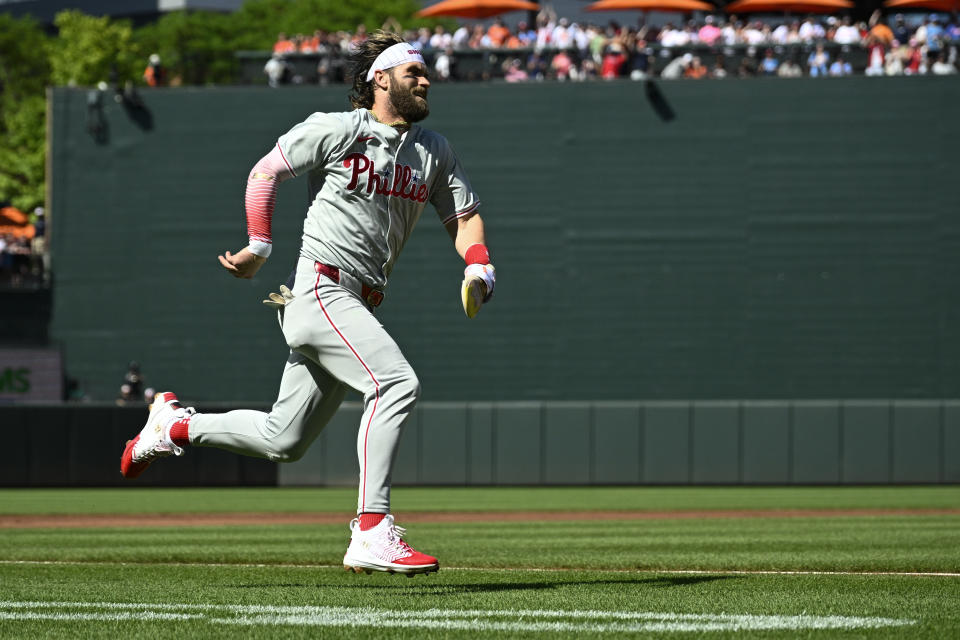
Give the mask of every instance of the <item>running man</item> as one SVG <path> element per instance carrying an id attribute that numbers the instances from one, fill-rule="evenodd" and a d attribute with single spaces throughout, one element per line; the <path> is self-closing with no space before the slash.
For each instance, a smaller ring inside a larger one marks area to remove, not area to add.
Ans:
<path id="1" fill-rule="evenodd" d="M 390 513 L 391 471 L 403 426 L 420 394 L 419 380 L 403 354 L 374 314 L 400 252 L 428 202 L 432 203 L 466 265 L 462 300 L 470 317 L 493 293 L 495 278 L 478 209 L 480 203 L 447 139 L 415 124 L 428 116 L 428 70 L 418 49 L 392 33 L 379 31 L 352 51 L 352 112 L 315 113 L 286 132 L 250 172 L 245 197 L 249 244 L 237 253 L 218 256 L 221 266 L 236 278 L 252 278 L 271 254 L 271 220 L 279 182 L 306 175 L 310 202 L 306 215 L 298 264 L 287 285 L 263 302 L 278 307 L 283 334 L 290 348 L 277 399 L 269 413 L 241 410 L 207 415 L 182 406 L 172 392 L 157 393 L 144 430 L 127 444 L 121 459 L 121 473 L 128 478 L 138 477 L 155 458 L 182 454 L 187 446 L 210 446 L 281 462 L 299 460 L 339 407 L 348 387 L 363 394 L 364 409 L 357 440 L 359 471 L 358 517 L 350 522 L 352 539 L 344 558 L 344 568 L 358 572 L 384 571 L 412 574 L 438 571 L 438 559 L 410 548 Z"/>

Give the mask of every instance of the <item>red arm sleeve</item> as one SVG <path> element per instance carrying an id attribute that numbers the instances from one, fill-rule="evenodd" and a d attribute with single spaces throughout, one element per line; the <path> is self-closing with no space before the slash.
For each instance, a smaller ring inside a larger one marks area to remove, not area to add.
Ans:
<path id="1" fill-rule="evenodd" d="M 278 183 L 294 176 L 291 171 L 278 145 L 275 147 L 254 166 L 248 178 L 245 196 L 245 205 L 250 251 L 256 255 L 269 258 L 272 247 L 271 224 L 276 198 Z"/>

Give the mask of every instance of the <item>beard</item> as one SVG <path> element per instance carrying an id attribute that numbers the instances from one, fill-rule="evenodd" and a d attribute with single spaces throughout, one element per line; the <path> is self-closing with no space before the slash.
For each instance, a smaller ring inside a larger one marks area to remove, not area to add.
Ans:
<path id="1" fill-rule="evenodd" d="M 396 83 L 392 83 L 388 93 L 391 104 L 396 112 L 406 121 L 411 123 L 418 122 L 426 118 L 429 114 L 429 107 L 426 96 L 426 90 L 421 88 L 409 89 L 401 87 Z"/>

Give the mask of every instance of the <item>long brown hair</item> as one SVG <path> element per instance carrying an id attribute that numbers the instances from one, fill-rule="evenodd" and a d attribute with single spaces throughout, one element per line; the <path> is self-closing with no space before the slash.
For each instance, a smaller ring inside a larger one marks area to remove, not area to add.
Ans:
<path id="1" fill-rule="evenodd" d="M 369 35 L 366 40 L 354 46 L 348 56 L 348 64 L 347 77 L 352 79 L 352 90 L 348 96 L 354 109 L 365 108 L 372 108 L 374 103 L 374 82 L 366 80 L 367 73 L 379 55 L 388 48 L 396 44 L 404 42 L 403 38 L 397 33 L 381 30 L 377 30 Z"/>

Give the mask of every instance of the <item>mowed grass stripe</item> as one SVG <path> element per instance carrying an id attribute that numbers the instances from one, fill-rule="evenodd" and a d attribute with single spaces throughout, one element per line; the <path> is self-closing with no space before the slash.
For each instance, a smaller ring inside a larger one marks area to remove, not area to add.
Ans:
<path id="1" fill-rule="evenodd" d="M 593 568 L 588 571 L 603 573 L 668 574 L 679 575 L 735 575 L 822 576 L 888 576 L 960 578 L 960 573 L 936 572 L 855 571 L 749 570 L 641 569 L 599 569 Z M 156 562 L 149 565 L 174 567 L 183 566 L 211 567 L 283 568 L 306 569 L 340 569 L 342 565 L 308 564 L 294 564 L 230 563 Z M 84 561 L 75 562 L 40 560 L 0 560 L 0 565 L 121 566 L 143 566 L 144 563 Z M 580 568 L 539 568 L 501 567 L 496 571 L 517 572 L 535 572 L 559 573 L 585 570 Z M 457 571 L 491 571 L 485 567 L 443 567 L 444 572 Z"/>
<path id="2" fill-rule="evenodd" d="M 396 487 L 393 492 L 393 512 L 516 511 L 622 510 L 626 511 L 827 509 L 832 510 L 869 509 L 960 509 L 960 486 L 883 487 L 626 487 L 446 488 Z M 133 483 L 125 488 L 81 489 L 0 489 L 0 514 L 212 513 L 235 512 L 339 513 L 346 515 L 355 512 L 356 488 L 142 488 Z"/>
<path id="3" fill-rule="evenodd" d="M 54 620 L 195 619 L 210 623 L 250 626 L 277 626 L 362 627 L 492 631 L 624 633 L 649 632 L 705 632 L 716 631 L 857 629 L 914 625 L 916 620 L 873 617 L 839 616 L 736 614 L 716 614 L 556 609 L 552 610 L 508 609 L 452 609 L 436 608 L 409 610 L 355 607 L 240 605 L 181 603 L 153 603 L 0 601 L 0 618 L 15 620 L 46 619 Z M 85 609 L 121 610 L 115 613 L 89 613 Z M 189 613 L 194 611 L 215 612 L 218 617 Z M 47 612 L 48 609 L 81 609 L 75 612 L 63 611 Z M 231 617 L 220 617 L 224 614 L 235 614 Z"/>
<path id="4" fill-rule="evenodd" d="M 236 636 L 280 638 L 328 638 L 416 640 L 427 636 L 459 640 L 500 637 L 600 640 L 620 631 L 597 631 L 592 625 L 637 625 L 631 632 L 648 635 L 684 629 L 683 624 L 696 625 L 690 635 L 708 635 L 716 640 L 784 640 L 800 637 L 851 637 L 932 640 L 960 636 L 960 580 L 893 576 L 766 575 L 686 575 L 622 573 L 571 570 L 559 572 L 483 570 L 447 571 L 414 579 L 378 574 L 359 576 L 339 570 L 288 567 L 125 565 L 0 565 L 3 600 L 10 602 L 64 602 L 162 605 L 176 607 L 181 603 L 225 606 L 221 611 L 183 608 L 144 608 L 4 609 L 39 614 L 115 614 L 136 611 L 252 620 L 254 625 L 212 623 L 204 619 L 136 621 L 84 620 L 0 619 L 0 638 L 162 638 L 236 640 Z M 843 630 L 737 627 L 733 622 L 755 616 L 772 622 L 779 618 L 876 618 L 914 621 L 910 625 Z M 432 627 L 380 626 L 328 626 L 332 609 L 342 607 L 354 612 L 363 609 L 382 622 L 381 609 L 419 618 L 421 611 L 454 612 L 430 616 Z M 606 618 L 562 617 L 568 611 L 615 612 Z M 519 622 L 537 623 L 537 628 L 496 630 L 492 623 L 513 624 Z M 303 607 L 303 609 L 232 612 L 231 607 L 261 607 Z M 575 630 L 534 631 L 557 622 L 577 625 Z M 465 615 L 484 625 L 463 624 Z M 537 611 L 551 614 L 520 618 Z M 495 612 L 478 617 L 472 611 Z"/>
<path id="5" fill-rule="evenodd" d="M 892 517 L 795 519 L 781 520 L 747 519 L 657 521 L 433 524 L 423 523 L 409 529 L 408 542 L 440 558 L 441 566 L 488 568 L 558 568 L 734 571 L 738 570 L 960 573 L 960 516 Z M 341 562 L 348 538 L 345 525 L 230 526 L 171 529 L 7 529 L 0 532 L 0 560 L 118 561 L 136 563 L 310 564 L 335 565 Z"/>

